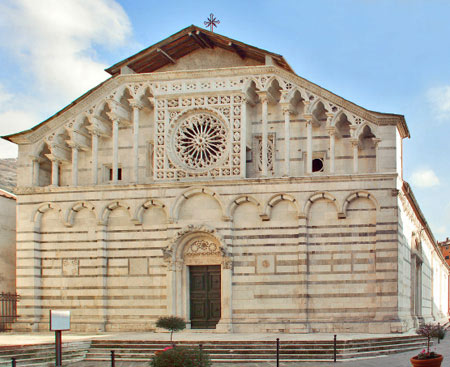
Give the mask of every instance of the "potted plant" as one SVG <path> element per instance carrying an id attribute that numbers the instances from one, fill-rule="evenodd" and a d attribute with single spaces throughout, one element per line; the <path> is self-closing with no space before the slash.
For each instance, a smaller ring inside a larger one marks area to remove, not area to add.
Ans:
<path id="1" fill-rule="evenodd" d="M 156 323 L 156 327 L 163 328 L 171 332 L 170 337 L 170 341 L 172 344 L 172 340 L 173 332 L 180 331 L 186 328 L 186 323 L 182 318 L 175 316 L 169 316 L 165 317 L 159 317 Z"/>
<path id="2" fill-rule="evenodd" d="M 445 335 L 445 330 L 440 324 L 434 325 L 429 323 L 423 325 L 416 330 L 417 334 L 418 334 L 427 338 L 427 350 L 423 349 L 418 355 L 411 358 L 410 360 L 413 366 L 416 367 L 416 366 L 437 367 L 441 366 L 443 356 L 432 351 L 430 351 L 430 346 L 431 338 L 435 337 L 441 339 L 443 339 Z"/>

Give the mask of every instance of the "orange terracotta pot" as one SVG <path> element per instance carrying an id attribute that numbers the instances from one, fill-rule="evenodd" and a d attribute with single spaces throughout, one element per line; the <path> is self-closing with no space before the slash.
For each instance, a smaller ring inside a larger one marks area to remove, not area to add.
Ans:
<path id="1" fill-rule="evenodd" d="M 420 360 L 415 358 L 417 357 L 411 357 L 410 361 L 413 367 L 440 367 L 443 360 L 443 356 L 442 355 L 438 355 L 438 357 L 430 359 L 426 359 Z"/>

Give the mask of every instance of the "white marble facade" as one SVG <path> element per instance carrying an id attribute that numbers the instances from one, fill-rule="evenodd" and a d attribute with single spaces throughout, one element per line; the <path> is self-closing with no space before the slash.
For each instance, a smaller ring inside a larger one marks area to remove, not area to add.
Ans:
<path id="1" fill-rule="evenodd" d="M 373 112 L 356 105 L 294 74 L 279 56 L 192 26 L 110 70 L 113 76 L 32 130 L 5 137 L 19 145 L 17 248 L 17 290 L 21 297 L 17 330 L 47 330 L 49 308 L 71 309 L 73 331 L 117 330 L 152 330 L 159 315 L 176 314 L 190 320 L 189 266 L 219 264 L 221 271 L 221 314 L 216 330 L 231 332 L 402 332 L 422 321 L 443 320 L 448 308 L 448 268 L 407 184 L 401 180 L 402 139 L 410 136 L 403 116 Z M 154 54 L 166 63 L 148 72 L 135 72 L 153 63 L 144 57 Z M 172 46 L 184 37 L 199 47 Z"/>

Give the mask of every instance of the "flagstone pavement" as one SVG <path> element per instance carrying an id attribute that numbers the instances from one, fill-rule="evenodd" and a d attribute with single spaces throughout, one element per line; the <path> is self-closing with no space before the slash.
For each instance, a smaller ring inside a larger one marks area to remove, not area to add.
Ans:
<path id="1" fill-rule="evenodd" d="M 353 359 L 348 361 L 328 362 L 286 362 L 280 361 L 280 367 L 314 367 L 376 367 L 380 366 L 397 367 L 407 367 L 412 365 L 408 359 L 420 352 L 420 348 L 415 352 L 408 352 L 376 357 L 368 359 Z M 286 340 L 331 340 L 332 334 L 221 334 L 207 335 L 199 333 L 181 332 L 174 336 L 174 340 L 206 340 L 210 339 L 221 340 L 275 340 L 278 336 L 281 341 Z M 63 336 L 63 342 L 92 339 L 151 340 L 167 340 L 169 334 L 163 333 L 106 333 L 93 335 L 68 333 Z M 54 342 L 54 334 L 48 333 L 17 334 L 12 333 L 0 333 L 0 345 L 18 345 L 48 343 Z M 433 350 L 445 357 L 441 367 L 450 367 L 450 330 L 445 338 L 439 345 L 436 341 Z M 272 361 L 253 363 L 214 363 L 212 367 L 276 367 L 276 359 Z M 111 367 L 110 361 L 106 362 L 79 362 L 66 365 L 72 367 Z M 116 361 L 115 367 L 149 367 L 149 362 L 124 362 Z M 352 339 L 373 338 L 374 334 L 346 334 L 344 339 Z M 407 334 L 415 334 L 411 332 Z M 380 337 L 385 335 L 377 335 Z"/>

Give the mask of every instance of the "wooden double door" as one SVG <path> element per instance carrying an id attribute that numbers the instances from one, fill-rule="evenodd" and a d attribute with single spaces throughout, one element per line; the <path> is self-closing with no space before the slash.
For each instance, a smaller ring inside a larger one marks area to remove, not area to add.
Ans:
<path id="1" fill-rule="evenodd" d="M 207 266 L 189 266 L 190 290 L 190 316 L 192 329 L 214 329 L 221 316 L 221 269 L 220 265 L 209 265 Z"/>

